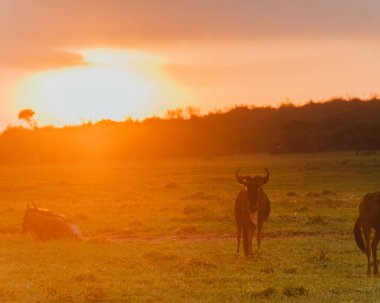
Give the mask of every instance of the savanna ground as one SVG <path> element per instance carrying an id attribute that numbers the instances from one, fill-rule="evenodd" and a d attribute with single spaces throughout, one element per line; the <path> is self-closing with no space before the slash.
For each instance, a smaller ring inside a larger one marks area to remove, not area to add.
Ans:
<path id="1" fill-rule="evenodd" d="M 365 193 L 380 190 L 380 155 L 357 156 L 353 153 L 332 153 L 326 154 L 232 157 L 203 160 L 186 159 L 99 164 L 0 166 L 0 302 L 261 302 L 380 302 L 380 279 L 366 276 L 366 259 L 353 242 L 352 228 L 360 200 Z M 234 174 L 237 167 L 242 166 L 242 174 L 264 174 L 263 165 L 270 169 L 271 177 L 265 188 L 272 202 L 272 212 L 264 227 L 264 236 L 260 256 L 251 261 L 235 257 L 236 243 L 233 204 L 240 187 L 235 180 Z M 72 218 L 81 228 L 85 235 L 83 242 L 67 241 L 39 242 L 21 234 L 21 222 L 27 201 L 33 201 L 40 207 L 52 209 Z"/>

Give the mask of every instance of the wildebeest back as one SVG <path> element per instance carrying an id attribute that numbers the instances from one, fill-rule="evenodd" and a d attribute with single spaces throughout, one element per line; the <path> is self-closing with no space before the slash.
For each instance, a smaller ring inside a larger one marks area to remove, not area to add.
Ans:
<path id="1" fill-rule="evenodd" d="M 70 238 L 77 239 L 82 239 L 82 234 L 78 226 L 68 220 L 62 216 L 55 214 L 51 211 L 37 208 L 27 208 L 24 218 L 23 223 L 23 232 L 32 234 L 38 239 L 42 240 L 57 239 L 66 239 Z"/>

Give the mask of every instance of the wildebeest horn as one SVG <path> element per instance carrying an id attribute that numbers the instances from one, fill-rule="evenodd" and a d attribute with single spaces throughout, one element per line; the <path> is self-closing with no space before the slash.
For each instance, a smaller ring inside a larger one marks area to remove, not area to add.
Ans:
<path id="1" fill-rule="evenodd" d="M 247 181 L 242 177 L 239 176 L 239 174 L 240 168 L 238 168 L 236 172 L 236 176 L 237 182 L 245 186 L 247 185 Z"/>
<path id="2" fill-rule="evenodd" d="M 264 168 L 265 170 L 267 175 L 264 177 L 262 177 L 263 183 L 264 184 L 266 184 L 268 182 L 270 174 L 267 168 L 265 166 Z"/>

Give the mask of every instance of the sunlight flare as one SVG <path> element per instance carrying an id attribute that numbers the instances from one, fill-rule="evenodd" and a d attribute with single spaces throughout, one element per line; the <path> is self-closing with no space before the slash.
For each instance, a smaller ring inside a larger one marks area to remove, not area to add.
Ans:
<path id="1" fill-rule="evenodd" d="M 164 60 L 157 56 L 135 51 L 128 51 L 100 49 L 96 50 L 78 50 L 83 57 L 84 65 L 76 67 L 46 71 L 34 74 L 23 81 L 16 90 L 14 96 L 16 106 L 18 110 L 24 108 L 33 108 L 36 113 L 36 118 L 43 124 L 63 125 L 80 123 L 87 121 L 98 121 L 102 119 L 123 120 L 127 117 L 140 118 L 156 115 L 161 115 L 169 108 L 181 106 L 181 102 L 188 97 L 188 93 L 171 79 L 164 71 Z"/>

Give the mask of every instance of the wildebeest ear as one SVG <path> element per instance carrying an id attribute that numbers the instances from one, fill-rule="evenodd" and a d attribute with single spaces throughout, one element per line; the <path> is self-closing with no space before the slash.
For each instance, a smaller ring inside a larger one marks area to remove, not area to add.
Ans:
<path id="1" fill-rule="evenodd" d="M 239 174 L 240 168 L 238 168 L 235 175 L 236 177 L 237 182 L 242 185 L 245 186 L 247 186 L 247 177 L 248 176 L 244 177 L 239 176 Z"/>
<path id="2" fill-rule="evenodd" d="M 261 177 L 262 183 L 262 184 L 266 184 L 268 182 L 270 174 L 267 168 L 265 166 L 264 168 L 266 172 L 266 176 L 265 177 Z"/>
<path id="3" fill-rule="evenodd" d="M 36 204 L 35 206 L 34 202 L 31 201 L 27 201 L 26 205 L 27 209 L 29 209 L 33 208 L 37 209 Z"/>

